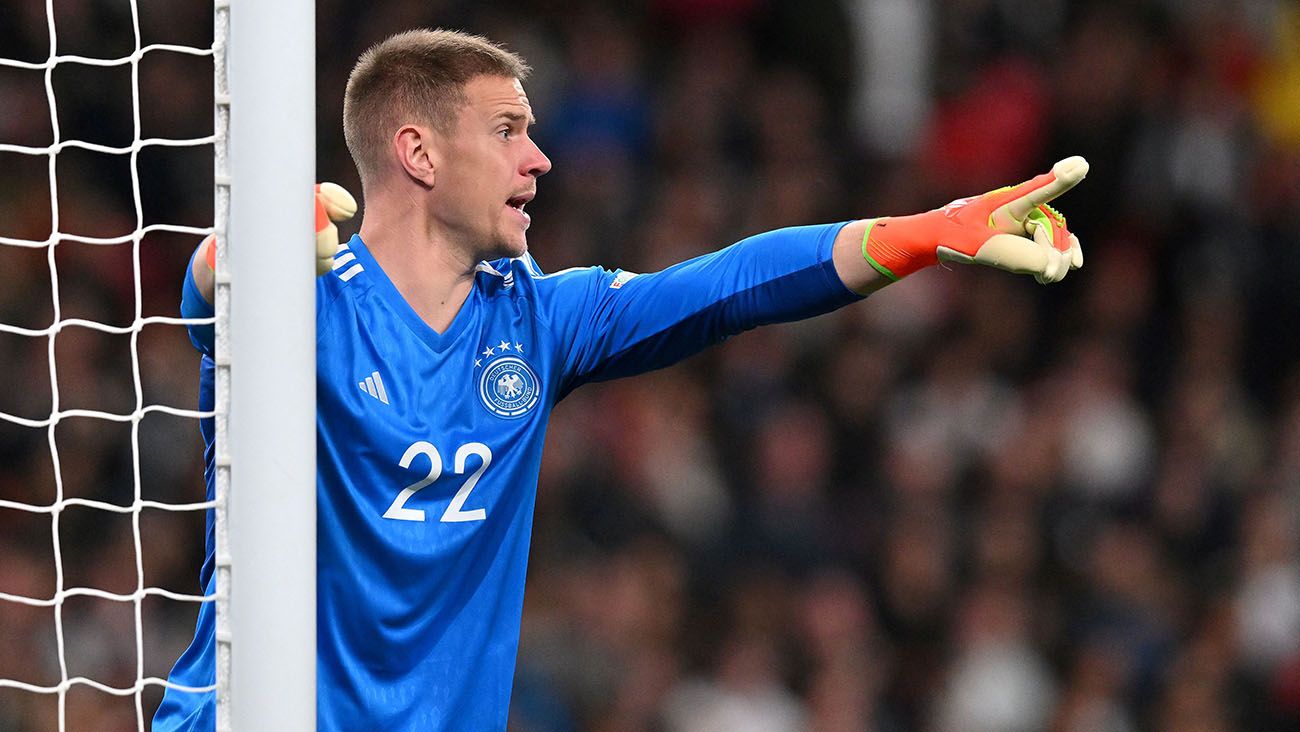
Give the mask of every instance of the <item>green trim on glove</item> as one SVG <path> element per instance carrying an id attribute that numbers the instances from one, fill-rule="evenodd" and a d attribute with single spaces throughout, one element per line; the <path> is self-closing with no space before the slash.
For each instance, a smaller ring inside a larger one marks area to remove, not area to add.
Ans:
<path id="1" fill-rule="evenodd" d="M 869 222 L 863 236 L 862 251 L 863 256 L 869 265 L 892 282 L 896 282 L 902 279 L 876 260 L 868 253 L 867 243 L 872 229 L 880 219 L 872 219 Z"/>

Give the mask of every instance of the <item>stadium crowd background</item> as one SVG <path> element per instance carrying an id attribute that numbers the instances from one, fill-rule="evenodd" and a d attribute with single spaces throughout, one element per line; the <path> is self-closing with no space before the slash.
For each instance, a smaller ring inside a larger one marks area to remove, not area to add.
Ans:
<path id="1" fill-rule="evenodd" d="M 348 69 L 364 46 L 404 27 L 441 25 L 482 32 L 524 54 L 537 70 L 527 87 L 540 120 L 535 135 L 555 163 L 532 207 L 531 249 L 546 270 L 596 263 L 646 272 L 772 227 L 921 210 L 1035 174 L 1069 153 L 1087 156 L 1092 175 L 1060 203 L 1084 244 L 1087 266 L 1054 288 L 977 268 L 937 267 L 827 318 L 750 332 L 668 371 L 578 391 L 555 411 L 540 485 L 512 721 L 518 731 L 904 730 L 1092 732 L 1298 729 L 1300 722 L 1300 8 L 1285 1 L 858 0 L 694 0 L 482 2 L 318 0 L 318 175 L 360 190 L 340 135 L 341 98 Z M 58 158 L 59 231 L 111 237 L 134 229 L 130 158 L 67 149 Z M 68 327 L 55 345 L 60 407 L 129 412 L 135 408 L 130 338 Z M 135 489 L 130 425 L 73 417 L 55 429 L 64 494 L 129 504 Z M 158 52 L 139 62 L 142 136 L 199 137 L 211 131 L 211 60 Z M 68 674 L 129 687 L 137 675 L 132 604 L 75 596 L 62 605 Z M 129 325 L 136 309 L 130 248 L 63 243 L 55 249 L 61 315 Z M 59 516 L 64 585 L 134 592 L 137 572 L 130 516 L 72 507 Z M 59 66 L 53 74 L 62 137 L 123 146 L 132 140 L 130 67 Z M 144 222 L 211 223 L 211 147 L 139 153 Z M 175 503 L 202 499 L 200 441 L 193 421 L 151 414 L 139 423 L 141 495 Z M 0 592 L 50 598 L 55 582 L 50 515 L 0 509 Z M 148 510 L 140 518 L 145 584 L 197 593 L 202 517 Z M 0 601 L 0 677 L 51 685 L 60 679 L 53 610 Z M 44 240 L 52 230 L 47 158 L 0 153 L 0 236 Z M 147 326 L 138 338 L 143 404 L 194 405 L 198 361 L 179 327 Z M 125 57 L 133 47 L 127 1 L 55 1 L 59 53 Z M 42 329 L 53 320 L 47 250 L 0 246 L 0 322 Z M 56 490 L 47 432 L 0 421 L 0 498 L 49 505 Z M 39 419 L 50 414 L 48 340 L 0 333 L 0 411 Z M 52 135 L 42 73 L 0 68 L 0 143 L 48 145 Z M 142 314 L 174 314 L 182 269 L 197 237 L 149 235 L 141 246 Z M 192 632 L 194 606 L 150 597 L 143 602 L 145 676 L 164 676 Z M 210 4 L 140 1 L 143 42 L 211 44 Z M 17 2 L 2 10 L 0 56 L 42 62 L 49 55 L 44 3 Z M 135 730 L 134 702 L 79 686 L 68 692 L 68 730 Z M 0 732 L 57 729 L 55 698 L 0 689 Z M 143 697 L 147 716 L 161 695 L 152 687 Z"/>

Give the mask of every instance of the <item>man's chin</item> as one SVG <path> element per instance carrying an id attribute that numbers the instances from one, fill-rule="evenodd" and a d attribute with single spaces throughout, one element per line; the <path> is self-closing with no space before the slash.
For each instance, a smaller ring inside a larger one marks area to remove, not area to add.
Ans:
<path id="1" fill-rule="evenodd" d="M 515 240 L 499 240 L 496 245 L 483 259 L 488 260 L 507 258 L 516 258 L 522 256 L 527 253 L 528 249 L 527 241 L 525 237 L 521 236 Z"/>

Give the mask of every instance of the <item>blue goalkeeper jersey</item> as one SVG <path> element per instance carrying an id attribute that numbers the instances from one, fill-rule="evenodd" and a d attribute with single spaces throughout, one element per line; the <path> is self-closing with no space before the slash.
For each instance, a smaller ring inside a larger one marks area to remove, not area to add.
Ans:
<path id="1" fill-rule="evenodd" d="M 358 237 L 341 246 L 332 272 L 318 279 L 318 492 L 318 728 L 324 730 L 505 730 L 518 641 L 537 477 L 550 408 L 578 385 L 664 367 L 730 335 L 766 323 L 809 317 L 859 299 L 842 284 L 830 259 L 838 224 L 772 231 L 651 275 L 584 267 L 543 275 L 530 256 L 479 264 L 471 293 L 445 332 L 433 331 L 410 307 Z M 154 730 L 212 730 L 214 694 L 168 690 L 154 721 Z M 175 667 L 169 680 L 190 687 L 213 683 L 213 606 L 203 604 L 194 642 Z M 209 531 L 202 582 L 212 592 L 213 537 Z M 193 329 L 196 344 L 210 353 L 211 335 Z M 204 368 L 202 395 L 211 398 L 211 368 Z M 209 483 L 211 493 L 211 432 L 205 429 Z"/>

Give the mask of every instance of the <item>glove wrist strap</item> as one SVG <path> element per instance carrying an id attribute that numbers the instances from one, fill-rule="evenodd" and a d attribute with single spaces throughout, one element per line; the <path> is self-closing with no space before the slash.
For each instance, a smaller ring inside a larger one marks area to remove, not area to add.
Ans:
<path id="1" fill-rule="evenodd" d="M 897 217 L 887 217 L 870 220 L 863 238 L 862 253 L 869 265 L 891 281 L 897 281 L 918 270 L 938 263 L 935 249 L 937 243 L 933 223 L 926 217 L 935 212 Z"/>

